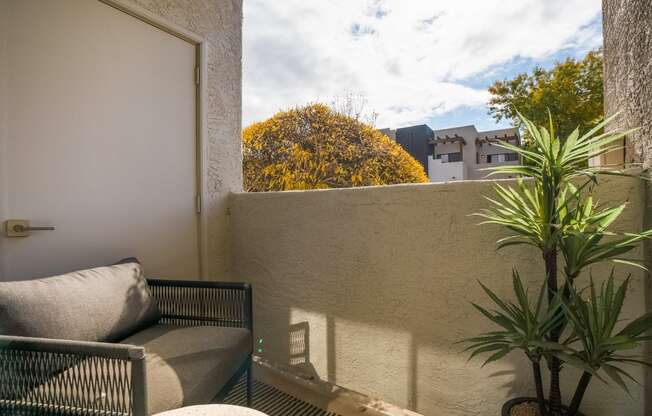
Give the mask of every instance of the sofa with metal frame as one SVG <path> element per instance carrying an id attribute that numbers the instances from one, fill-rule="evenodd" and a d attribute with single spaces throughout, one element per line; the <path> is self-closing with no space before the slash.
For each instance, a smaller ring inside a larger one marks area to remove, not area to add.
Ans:
<path id="1" fill-rule="evenodd" d="M 148 353 L 145 347 L 119 343 L 77 341 L 0 335 L 0 415 L 8 416 L 55 415 L 86 416 L 149 416 L 148 391 Z M 252 300 L 252 288 L 246 283 L 208 282 L 147 279 L 148 286 L 158 305 L 160 312 L 159 324 L 184 327 L 202 327 L 243 328 L 253 333 Z M 251 401 L 251 372 L 253 345 L 251 340 L 251 348 L 242 363 L 234 363 L 237 368 L 223 386 L 215 386 L 215 401 L 219 401 L 242 376 L 246 375 L 247 399 Z"/>

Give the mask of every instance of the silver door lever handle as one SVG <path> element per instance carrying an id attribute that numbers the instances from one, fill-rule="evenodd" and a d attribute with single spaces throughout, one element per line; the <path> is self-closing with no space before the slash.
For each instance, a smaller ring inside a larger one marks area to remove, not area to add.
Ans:
<path id="1" fill-rule="evenodd" d="M 5 227 L 6 237 L 12 238 L 15 237 L 29 237 L 32 231 L 54 231 L 55 227 L 51 226 L 31 227 L 30 221 L 22 219 L 13 219 L 5 221 Z"/>
<path id="2" fill-rule="evenodd" d="M 13 230 L 16 232 L 38 231 L 54 231 L 55 227 L 51 226 L 37 227 L 26 226 L 20 225 L 14 225 Z"/>

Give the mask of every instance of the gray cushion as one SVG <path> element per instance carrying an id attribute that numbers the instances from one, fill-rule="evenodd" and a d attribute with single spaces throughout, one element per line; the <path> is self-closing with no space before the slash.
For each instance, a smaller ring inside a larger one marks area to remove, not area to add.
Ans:
<path id="1" fill-rule="evenodd" d="M 201 326 L 195 327 L 168 325 L 155 325 L 133 335 L 121 343 L 145 347 L 146 352 L 147 382 L 150 414 L 185 406 L 209 403 L 242 365 L 252 351 L 252 333 L 245 329 Z"/>
<path id="2" fill-rule="evenodd" d="M 134 262 L 80 271 L 58 276 L 28 281 L 10 282 L 0 282 L 0 334 L 7 335 L 64 339 L 88 341 L 118 341 L 158 321 L 160 314 L 155 300 L 149 292 L 140 264 Z"/>

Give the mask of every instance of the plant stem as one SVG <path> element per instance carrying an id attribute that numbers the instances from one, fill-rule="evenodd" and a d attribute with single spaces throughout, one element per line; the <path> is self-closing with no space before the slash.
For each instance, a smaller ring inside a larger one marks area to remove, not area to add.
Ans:
<path id="1" fill-rule="evenodd" d="M 549 394 L 550 416 L 560 416 L 562 411 L 561 404 L 560 375 L 561 367 L 561 363 L 559 359 L 555 357 L 552 357 L 548 364 L 550 373 L 550 387 Z"/>
<path id="2" fill-rule="evenodd" d="M 578 410 L 583 398 L 587 388 L 591 380 L 592 376 L 590 373 L 584 372 L 581 377 L 577 387 L 570 406 L 568 412 L 567 416 L 575 416 Z"/>
<path id="3" fill-rule="evenodd" d="M 548 362 L 550 373 L 550 389 L 549 393 L 550 413 L 551 416 L 557 416 L 561 415 L 561 401 L 560 378 L 561 363 L 559 359 L 553 356 Z M 549 304 L 552 303 L 558 292 L 557 271 L 557 248 L 556 245 L 551 248 L 544 251 L 543 254 L 547 279 L 548 299 Z M 561 326 L 552 329 L 550 333 L 550 341 L 554 342 L 558 342 L 561 334 Z"/>
<path id="4" fill-rule="evenodd" d="M 545 264 L 545 270 L 547 279 L 548 301 L 551 304 L 557 294 L 558 290 L 557 273 L 557 246 L 551 248 L 544 251 L 543 256 Z"/>
<path id="5" fill-rule="evenodd" d="M 539 361 L 532 360 L 532 365 L 535 382 L 536 389 L 537 401 L 539 409 L 540 416 L 547 416 L 547 409 L 545 403 L 540 365 Z"/>
<path id="6" fill-rule="evenodd" d="M 562 294 L 562 299 L 567 302 L 570 298 L 570 293 L 571 289 L 573 286 L 574 281 L 577 277 L 579 273 L 575 273 L 571 275 L 566 275 L 566 283 L 564 286 Z"/>

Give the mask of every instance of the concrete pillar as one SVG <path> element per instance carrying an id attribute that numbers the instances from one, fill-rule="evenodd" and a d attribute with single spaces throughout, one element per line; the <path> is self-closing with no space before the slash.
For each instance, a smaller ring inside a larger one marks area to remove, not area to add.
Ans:
<path id="1" fill-rule="evenodd" d="M 652 0 L 603 0 L 604 61 L 605 65 L 604 83 L 605 89 L 605 114 L 610 115 L 618 111 L 623 112 L 610 128 L 640 128 L 625 139 L 625 152 L 619 156 L 621 162 L 642 164 L 644 168 L 652 168 Z M 644 414 L 648 415 L 652 414 L 652 372 L 648 368 L 645 383 L 646 389 Z M 652 185 L 648 182 L 645 188 L 647 192 L 645 222 L 648 229 L 652 226 Z M 652 245 L 648 242 L 645 247 L 645 256 L 648 269 L 652 267 Z M 648 309 L 652 310 L 651 280 L 648 279 L 647 303 Z M 645 353 L 648 361 L 652 360 L 652 348 L 648 346 Z"/>
<path id="2" fill-rule="evenodd" d="M 643 163 L 646 168 L 652 166 L 652 0 L 603 0 L 604 61 L 605 65 L 605 114 L 610 115 L 621 110 L 621 115 L 611 128 L 641 128 L 636 132 L 625 139 L 625 163 Z"/>

